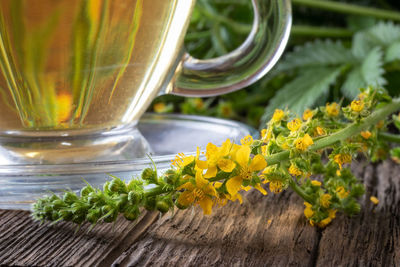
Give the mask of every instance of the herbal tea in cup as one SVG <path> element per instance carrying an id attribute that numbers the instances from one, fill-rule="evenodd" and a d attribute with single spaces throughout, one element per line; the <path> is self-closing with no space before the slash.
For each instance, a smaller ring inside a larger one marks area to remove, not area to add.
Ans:
<path id="1" fill-rule="evenodd" d="M 290 22 L 290 8 L 287 1 L 275 0 L 252 1 L 257 10 L 253 31 L 244 45 L 223 59 L 197 61 L 189 56 L 183 57 L 182 45 L 184 36 L 196 0 L 0 0 L 0 143 L 4 164 L 39 163 L 70 163 L 90 161 L 130 159 L 143 156 L 151 150 L 134 126 L 155 96 L 162 90 L 173 93 L 188 95 L 213 95 L 235 90 L 261 77 L 260 72 L 269 70 L 279 56 L 286 41 Z M 228 77 L 236 77 L 234 72 L 245 72 L 240 69 L 252 69 L 247 77 L 233 78 L 230 84 Z M 233 62 L 240 62 L 242 68 L 232 69 Z M 207 70 L 217 74 L 216 78 L 209 77 Z M 270 30 L 260 35 L 265 28 Z M 260 56 L 264 56 L 263 60 L 259 61 Z M 251 59 L 242 60 L 245 56 Z M 264 25 L 268 20 L 269 26 Z"/>

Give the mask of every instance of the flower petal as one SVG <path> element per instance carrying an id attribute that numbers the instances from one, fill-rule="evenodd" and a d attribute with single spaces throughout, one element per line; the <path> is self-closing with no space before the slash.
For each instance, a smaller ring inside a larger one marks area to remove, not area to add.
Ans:
<path id="1" fill-rule="evenodd" d="M 200 169 L 204 169 L 203 170 L 208 168 L 208 164 L 207 161 L 200 160 L 196 160 L 196 167 Z"/>
<path id="2" fill-rule="evenodd" d="M 178 201 L 179 204 L 186 207 L 190 205 L 194 202 L 195 198 L 195 196 L 192 192 L 188 191 L 186 191 L 181 194 L 180 195 L 177 201 Z"/>
<path id="3" fill-rule="evenodd" d="M 252 171 L 258 171 L 264 169 L 267 165 L 267 163 L 263 155 L 257 154 L 252 160 L 250 164 L 249 169 Z"/>
<path id="4" fill-rule="evenodd" d="M 228 173 L 232 172 L 236 165 L 232 160 L 228 159 L 220 159 L 217 164 L 220 169 L 225 172 L 229 172 Z"/>
<path id="5" fill-rule="evenodd" d="M 194 190 L 195 187 L 194 186 L 191 182 L 187 182 L 185 183 L 177 188 L 176 188 L 177 190 L 186 189 L 191 191 Z"/>
<path id="6" fill-rule="evenodd" d="M 217 173 L 217 168 L 216 166 L 212 166 L 208 168 L 206 174 L 205 173 L 204 178 L 208 178 L 206 179 L 210 178 L 215 177 Z"/>
<path id="7" fill-rule="evenodd" d="M 210 215 L 212 212 L 213 201 L 210 198 L 206 197 L 202 199 L 203 200 L 198 201 L 198 203 L 201 207 L 203 209 L 203 213 L 206 215 Z"/>
<path id="8" fill-rule="evenodd" d="M 200 170 L 199 169 L 196 173 L 195 179 L 196 183 L 196 188 L 200 188 L 201 189 L 205 188 L 208 184 L 208 181 L 207 180 L 203 178 L 202 171 Z"/>
<path id="9" fill-rule="evenodd" d="M 241 188 L 241 187 L 243 180 L 240 176 L 237 176 L 230 179 L 226 182 L 226 186 L 228 193 L 232 196 L 236 195 L 237 193 Z"/>
<path id="10" fill-rule="evenodd" d="M 236 160 L 239 164 L 239 165 L 243 167 L 247 167 L 251 151 L 251 150 L 249 146 L 243 146 L 237 151 L 236 156 Z"/>
<path id="11" fill-rule="evenodd" d="M 267 195 L 267 191 L 262 187 L 261 186 L 259 183 L 255 185 L 254 188 L 261 192 L 263 195 Z"/>
<path id="12" fill-rule="evenodd" d="M 230 150 L 231 150 L 232 146 L 232 144 L 230 140 L 231 139 L 227 139 L 222 145 L 220 148 L 219 155 L 220 156 L 222 157 L 228 155 Z"/>

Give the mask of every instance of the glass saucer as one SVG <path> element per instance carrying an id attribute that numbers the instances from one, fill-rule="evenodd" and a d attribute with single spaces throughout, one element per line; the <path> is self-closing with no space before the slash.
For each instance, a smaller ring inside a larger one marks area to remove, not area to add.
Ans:
<path id="1" fill-rule="evenodd" d="M 131 160 L 109 161 L 105 160 L 93 162 L 66 164 L 1 165 L 0 170 L 0 209 L 29 209 L 31 204 L 38 198 L 49 192 L 60 193 L 66 190 L 78 190 L 85 185 L 84 180 L 96 187 L 100 187 L 106 180 L 110 180 L 109 173 L 127 180 L 140 175 L 143 169 L 152 166 L 152 160 L 148 157 Z M 256 130 L 242 123 L 226 120 L 200 116 L 145 114 L 139 122 L 138 128 L 150 145 L 153 151 L 151 157 L 159 171 L 167 170 L 176 154 L 182 152 L 188 155 L 195 154 L 197 145 L 203 150 L 209 142 L 219 145 L 228 138 L 237 143 L 247 134 L 257 135 Z"/>

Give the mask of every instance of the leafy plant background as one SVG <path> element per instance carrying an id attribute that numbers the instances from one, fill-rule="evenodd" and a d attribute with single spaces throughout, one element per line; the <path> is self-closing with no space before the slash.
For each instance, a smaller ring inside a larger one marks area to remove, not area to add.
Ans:
<path id="1" fill-rule="evenodd" d="M 371 16 L 349 15 L 304 6 L 293 0 L 293 28 L 288 46 L 282 58 L 268 75 L 255 84 L 239 91 L 218 97 L 205 99 L 185 98 L 169 95 L 159 97 L 153 101 L 154 110 L 158 112 L 176 112 L 221 117 L 239 120 L 256 127 L 262 127 L 276 108 L 288 108 L 300 114 L 307 108 L 323 104 L 327 101 L 347 101 L 357 95 L 358 88 L 372 85 L 386 88 L 393 97 L 400 94 L 400 25 L 391 20 L 379 20 Z M 225 54 L 239 46 L 245 39 L 251 26 L 253 14 L 251 0 L 198 0 L 184 43 L 189 53 L 200 59 L 216 57 Z M 395 0 L 357 0 L 333 1 L 400 12 L 400 3 Z"/>

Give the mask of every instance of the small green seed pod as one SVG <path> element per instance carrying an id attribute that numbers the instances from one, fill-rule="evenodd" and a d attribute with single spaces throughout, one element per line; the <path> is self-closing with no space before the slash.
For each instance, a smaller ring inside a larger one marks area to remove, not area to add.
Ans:
<path id="1" fill-rule="evenodd" d="M 169 208 L 170 208 L 170 206 L 167 201 L 162 200 L 158 200 L 156 203 L 156 209 L 162 213 L 164 213 L 168 212 Z"/>
<path id="2" fill-rule="evenodd" d="M 174 185 L 178 178 L 176 172 L 174 170 L 171 169 L 167 170 L 164 174 L 164 181 L 169 184 Z"/>
<path id="3" fill-rule="evenodd" d="M 128 194 L 128 200 L 131 204 L 135 205 L 138 204 L 141 199 L 140 195 L 137 192 L 131 191 Z"/>
<path id="4" fill-rule="evenodd" d="M 149 198 L 145 198 L 144 202 L 144 206 L 147 210 L 151 211 L 155 210 L 156 202 L 156 198 L 154 197 L 147 197 Z"/>
<path id="5" fill-rule="evenodd" d="M 133 205 L 128 205 L 130 206 L 127 206 L 124 212 L 124 217 L 128 220 L 133 221 L 137 219 L 139 217 L 140 213 L 139 209 L 138 207 Z"/>
<path id="6" fill-rule="evenodd" d="M 81 214 L 77 215 L 73 215 L 72 219 L 72 223 L 73 222 L 77 224 L 80 224 L 84 222 L 86 218 L 85 214 Z"/>
<path id="7" fill-rule="evenodd" d="M 71 221 L 73 217 L 73 213 L 71 211 L 65 210 L 60 210 L 58 213 L 60 218 L 64 218 L 62 219 L 66 221 Z"/>
<path id="8" fill-rule="evenodd" d="M 126 186 L 124 182 L 116 178 L 112 180 L 108 186 L 108 190 L 115 193 L 123 193 L 127 191 L 127 190 Z"/>
<path id="9" fill-rule="evenodd" d="M 157 177 L 157 175 L 156 171 L 155 171 L 151 168 L 145 168 L 142 173 L 141 176 L 141 177 L 143 180 L 152 181 L 156 181 Z"/>
<path id="10" fill-rule="evenodd" d="M 93 209 L 89 211 L 86 217 L 86 220 L 91 223 L 93 224 L 98 222 L 96 221 L 100 220 L 99 219 L 101 215 L 101 213 L 100 209 L 96 208 L 98 209 Z"/>
<path id="11" fill-rule="evenodd" d="M 88 185 L 84 187 L 83 187 L 80 192 L 80 196 L 83 197 L 89 196 L 87 195 L 95 190 L 94 189 L 94 188 Z"/>
<path id="12" fill-rule="evenodd" d="M 73 204 L 77 199 L 78 201 L 78 197 L 72 192 L 66 192 L 63 197 L 63 201 L 67 204 L 69 205 Z"/>
<path id="13" fill-rule="evenodd" d="M 126 194 L 121 194 L 119 198 L 116 203 L 116 209 L 120 211 L 124 210 L 125 207 L 128 203 L 128 195 Z"/>
<path id="14" fill-rule="evenodd" d="M 55 200 L 52 203 L 52 208 L 56 210 L 60 210 L 59 209 L 66 206 L 63 200 L 59 199 Z"/>

